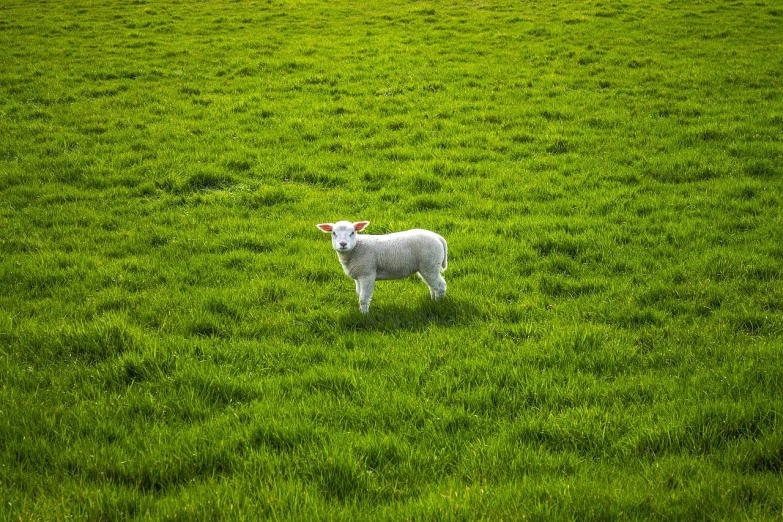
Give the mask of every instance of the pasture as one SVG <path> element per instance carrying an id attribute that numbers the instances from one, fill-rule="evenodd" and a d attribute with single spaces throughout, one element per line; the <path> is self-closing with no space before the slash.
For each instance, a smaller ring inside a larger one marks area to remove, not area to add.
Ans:
<path id="1" fill-rule="evenodd" d="M 781 519 L 783 507 L 783 7 L 778 1 L 439 1 L 139 0 L 1 0 L 0 22 L 0 520 L 258 520 Z M 449 242 L 448 296 L 434 304 L 419 278 L 377 283 L 369 316 L 360 315 L 352 281 L 344 275 L 329 242 L 315 223 L 370 220 L 369 234 L 427 227 Z"/>

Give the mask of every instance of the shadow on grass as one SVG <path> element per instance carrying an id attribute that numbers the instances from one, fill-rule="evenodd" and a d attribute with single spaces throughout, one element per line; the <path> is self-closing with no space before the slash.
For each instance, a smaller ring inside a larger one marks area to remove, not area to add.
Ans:
<path id="1" fill-rule="evenodd" d="M 352 331 L 367 331 L 388 332 L 404 330 L 409 331 L 422 330 L 434 325 L 444 327 L 469 325 L 483 318 L 483 314 L 473 302 L 464 299 L 447 296 L 444 300 L 436 302 L 425 300 L 413 302 L 408 305 L 372 305 L 369 314 L 363 315 L 357 309 L 345 314 L 339 319 L 340 326 L 345 330 Z"/>

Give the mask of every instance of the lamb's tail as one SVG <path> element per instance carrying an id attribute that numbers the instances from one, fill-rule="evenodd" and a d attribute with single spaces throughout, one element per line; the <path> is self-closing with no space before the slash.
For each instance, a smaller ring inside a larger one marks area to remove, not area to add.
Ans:
<path id="1" fill-rule="evenodd" d="M 445 271 L 447 269 L 448 263 L 448 249 L 447 244 L 444 238 L 440 236 L 438 236 L 442 244 L 444 249 L 444 253 L 443 258 L 441 265 L 442 269 L 441 271 Z"/>

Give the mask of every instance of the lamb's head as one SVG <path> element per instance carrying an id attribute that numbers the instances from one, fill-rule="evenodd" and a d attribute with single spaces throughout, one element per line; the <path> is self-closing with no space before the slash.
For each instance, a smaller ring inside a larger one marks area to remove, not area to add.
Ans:
<path id="1" fill-rule="evenodd" d="M 331 233 L 333 248 L 339 252 L 349 252 L 355 248 L 357 241 L 357 232 L 361 231 L 369 225 L 369 221 L 364 221 L 353 223 L 346 221 L 340 221 L 334 224 L 330 223 L 315 225 L 321 230 L 327 233 Z"/>

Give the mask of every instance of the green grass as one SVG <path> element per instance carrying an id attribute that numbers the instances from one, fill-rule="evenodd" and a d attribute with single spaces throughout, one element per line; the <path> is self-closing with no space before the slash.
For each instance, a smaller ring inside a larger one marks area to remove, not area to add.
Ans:
<path id="1" fill-rule="evenodd" d="M 478 519 L 779 519 L 783 514 L 783 129 L 783 10 L 775 1 L 633 2 L 287 2 L 267 1 L 151 2 L 5 0 L 0 8 L 0 488 L 2 520 L 257 519 L 473 520 Z M 449 240 L 448 298 L 434 305 L 419 279 L 378 283 L 369 317 L 361 316 L 353 287 L 316 222 L 369 219 L 371 234 L 421 227 L 435 230 Z"/>

